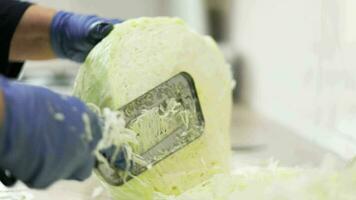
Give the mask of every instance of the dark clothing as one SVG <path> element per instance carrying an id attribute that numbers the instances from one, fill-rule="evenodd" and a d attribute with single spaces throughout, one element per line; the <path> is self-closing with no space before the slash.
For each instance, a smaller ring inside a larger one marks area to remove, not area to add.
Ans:
<path id="1" fill-rule="evenodd" d="M 9 59 L 10 44 L 15 31 L 18 24 L 27 8 L 31 5 L 30 3 L 11 0 L 0 0 L 0 74 L 4 75 L 11 78 L 17 78 L 22 67 L 23 63 L 10 62 Z"/>

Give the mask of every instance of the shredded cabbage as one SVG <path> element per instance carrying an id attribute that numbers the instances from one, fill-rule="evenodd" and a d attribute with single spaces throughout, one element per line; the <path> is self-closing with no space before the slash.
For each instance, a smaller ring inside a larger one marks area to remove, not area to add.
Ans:
<path id="1" fill-rule="evenodd" d="M 200 35 L 190 30 L 181 20 L 173 18 L 141 18 L 139 19 L 129 20 L 121 24 L 115 25 L 114 31 L 92 50 L 80 70 L 75 83 L 74 94 L 88 103 L 92 103 L 102 109 L 106 107 L 116 110 L 154 87 L 183 71 L 188 72 L 194 79 L 206 123 L 203 136 L 196 141 L 121 187 L 114 187 L 108 186 L 115 199 L 120 200 L 128 199 L 141 200 L 151 200 L 156 193 L 171 195 L 177 195 L 210 178 L 215 174 L 229 172 L 230 148 L 229 134 L 231 105 L 231 95 L 233 84 L 230 68 L 216 44 L 210 37 Z M 147 137 L 148 140 L 155 139 Z"/>
<path id="2" fill-rule="evenodd" d="M 187 191 L 179 196 L 168 196 L 160 194 L 156 194 L 154 200 L 239 200 L 307 200 L 353 200 L 356 196 L 356 166 L 343 169 L 331 169 L 315 168 L 311 169 L 278 167 L 280 166 L 272 164 L 267 167 L 248 167 L 237 170 L 234 174 L 220 174 L 215 176 L 209 180 Z"/>
<path id="3" fill-rule="evenodd" d="M 174 98 L 172 98 L 165 101 L 166 106 L 160 105 L 147 110 L 143 110 L 141 115 L 131 122 L 129 126 L 129 129 L 139 134 L 138 141 L 139 141 L 138 145 L 134 146 L 134 151 L 140 154 L 143 153 L 152 147 L 167 136 L 169 134 L 175 131 L 178 127 L 183 126 L 188 127 L 189 120 L 193 114 L 188 110 L 183 107 L 181 103 L 177 102 Z"/>
<path id="4" fill-rule="evenodd" d="M 110 148 L 113 144 L 116 148 L 115 151 L 111 157 L 116 158 L 120 150 L 124 146 L 128 147 L 130 148 L 126 149 L 128 154 L 126 159 L 130 161 L 135 157 L 140 157 L 136 153 L 132 152 L 132 148 L 130 147 L 138 145 L 137 137 L 137 133 L 125 127 L 126 123 L 123 117 L 122 113 L 105 108 L 101 110 L 96 106 L 92 104 L 88 104 L 91 109 L 95 112 L 102 118 L 104 123 L 103 126 L 103 137 L 99 142 L 94 152 L 97 160 L 106 165 L 106 167 L 110 169 L 110 163 L 103 155 L 100 151 L 101 150 Z M 126 180 L 127 176 L 131 175 L 129 171 L 129 164 L 126 170 L 118 170 L 119 176 Z M 146 165 L 146 162 L 141 165 Z M 116 161 L 113 158 L 112 161 Z"/>

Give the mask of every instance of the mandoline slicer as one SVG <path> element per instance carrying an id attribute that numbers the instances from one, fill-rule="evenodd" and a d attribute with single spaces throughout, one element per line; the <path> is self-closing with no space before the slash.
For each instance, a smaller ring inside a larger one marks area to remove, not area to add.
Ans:
<path id="1" fill-rule="evenodd" d="M 160 116 L 165 116 L 161 122 L 167 125 L 161 127 L 162 129 L 153 133 L 142 131 L 141 133 L 136 131 L 140 148 L 134 150 L 138 155 L 131 158 L 132 163 L 129 169 L 130 176 L 120 176 L 118 172 L 118 167 L 113 164 L 109 166 L 97 161 L 96 166 L 96 170 L 105 181 L 110 184 L 115 186 L 119 186 L 130 180 L 133 176 L 137 176 L 161 161 L 167 158 L 196 140 L 203 134 L 205 122 L 195 86 L 192 78 L 187 72 L 181 72 L 173 77 L 147 92 L 119 109 L 124 115 L 126 123 L 126 128 L 132 129 L 138 121 L 137 119 L 148 110 L 157 108 Z M 176 102 L 175 107 L 175 112 L 165 113 L 164 112 L 172 101 Z M 129 152 L 123 151 L 126 157 Z M 147 141 L 147 138 L 155 138 L 152 140 Z M 111 157 L 106 155 L 105 157 Z"/>

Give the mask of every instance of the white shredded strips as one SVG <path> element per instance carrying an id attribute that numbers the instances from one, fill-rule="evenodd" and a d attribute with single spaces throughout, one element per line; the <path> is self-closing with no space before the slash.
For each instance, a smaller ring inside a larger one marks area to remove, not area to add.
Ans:
<path id="1" fill-rule="evenodd" d="M 315 168 L 282 167 L 276 162 L 271 161 L 267 166 L 251 166 L 238 169 L 232 174 L 219 174 L 178 196 L 160 194 L 156 193 L 153 198 L 155 200 L 238 200 L 320 200 L 353 200 L 356 196 L 356 166 L 351 166 L 341 169 L 331 168 L 323 169 L 325 167 Z"/>
<path id="2" fill-rule="evenodd" d="M 23 186 L 17 186 L 16 189 L 12 188 L 8 188 L 3 185 L 0 182 L 0 200 L 34 200 L 34 196 L 30 191 L 29 193 L 28 189 Z"/>
<path id="3" fill-rule="evenodd" d="M 100 153 L 100 149 L 101 150 L 109 148 L 114 145 L 116 147 L 115 151 L 111 157 L 116 158 L 118 154 L 120 149 L 125 145 L 128 149 L 128 156 L 127 160 L 131 161 L 135 154 L 132 152 L 130 147 L 133 145 L 137 145 L 136 133 L 126 128 L 125 127 L 125 121 L 120 112 L 113 111 L 108 108 L 104 108 L 102 111 L 97 107 L 93 104 L 89 104 L 88 106 L 102 118 L 104 124 L 103 125 L 102 138 L 99 142 L 96 148 L 95 153 L 96 157 L 100 162 L 105 164 L 110 169 L 110 164 L 108 160 Z M 117 173 L 125 180 L 130 175 L 128 167 L 125 171 L 118 170 Z M 116 159 L 112 159 L 113 161 Z"/>
<path id="4" fill-rule="evenodd" d="M 93 191 L 91 195 L 91 199 L 95 199 L 99 197 L 104 191 L 104 188 L 102 187 L 96 187 Z"/>
<path id="5" fill-rule="evenodd" d="M 55 113 L 54 115 L 54 119 L 56 119 L 58 121 L 63 121 L 65 118 L 64 114 L 60 113 Z"/>
<path id="6" fill-rule="evenodd" d="M 82 116 L 82 120 L 84 124 L 85 132 L 83 136 L 83 139 L 88 142 L 92 141 L 93 139 L 90 123 L 91 123 L 89 117 L 87 113 L 83 113 Z"/>
<path id="7" fill-rule="evenodd" d="M 172 132 L 183 124 L 187 127 L 189 122 L 189 117 L 193 114 L 188 111 L 179 103 L 173 98 L 166 100 L 166 106 L 162 106 L 156 107 L 146 110 L 131 123 L 130 129 L 140 134 L 140 145 L 136 148 L 137 152 L 141 153 L 155 145 Z"/>

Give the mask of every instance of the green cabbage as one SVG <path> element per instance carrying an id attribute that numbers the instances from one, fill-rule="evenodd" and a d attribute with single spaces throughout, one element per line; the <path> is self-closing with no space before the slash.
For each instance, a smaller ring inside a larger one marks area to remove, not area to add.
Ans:
<path id="1" fill-rule="evenodd" d="M 142 18 L 130 20 L 115 26 L 114 31 L 92 50 L 80 70 L 75 83 L 74 94 L 88 103 L 92 103 L 102 109 L 106 107 L 115 110 L 182 71 L 188 72 L 194 78 L 206 123 L 204 135 L 198 140 L 121 187 L 107 186 L 116 200 L 151 200 L 156 194 L 177 195 L 208 179 L 216 174 L 229 172 L 230 146 L 229 134 L 231 107 L 231 97 L 233 82 L 229 66 L 225 61 L 215 42 L 209 37 L 200 35 L 190 30 L 181 20 L 173 18 Z"/>

